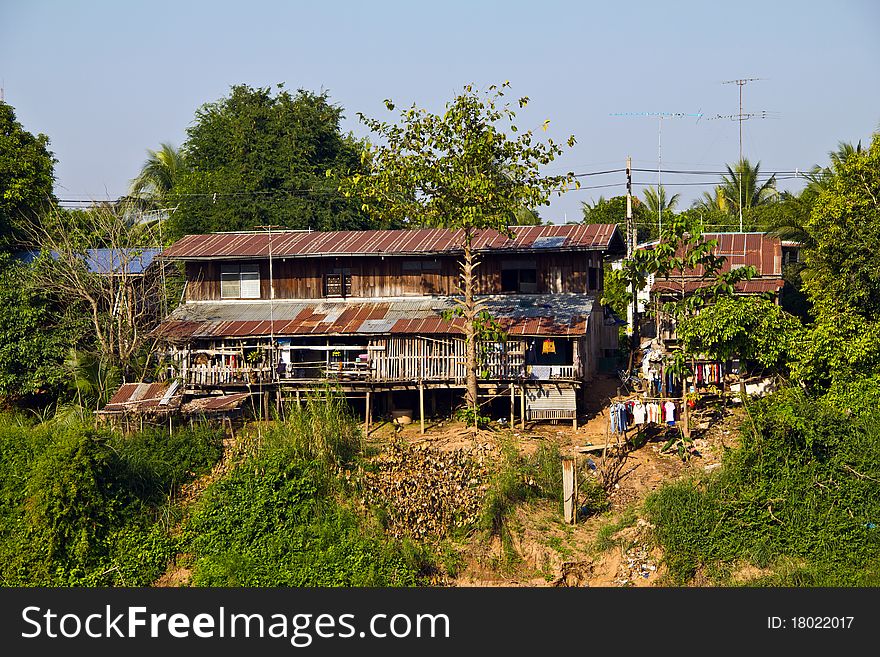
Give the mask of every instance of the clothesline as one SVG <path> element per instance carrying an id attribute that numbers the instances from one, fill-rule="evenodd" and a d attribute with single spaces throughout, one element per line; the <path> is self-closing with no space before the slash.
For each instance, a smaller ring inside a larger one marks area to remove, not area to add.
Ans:
<path id="1" fill-rule="evenodd" d="M 675 426 L 678 418 L 680 399 L 677 403 L 671 399 L 660 400 L 644 403 L 639 399 L 615 402 L 610 405 L 609 409 L 610 433 L 615 434 L 625 434 L 630 428 L 647 424 L 665 424 L 669 426 Z"/>

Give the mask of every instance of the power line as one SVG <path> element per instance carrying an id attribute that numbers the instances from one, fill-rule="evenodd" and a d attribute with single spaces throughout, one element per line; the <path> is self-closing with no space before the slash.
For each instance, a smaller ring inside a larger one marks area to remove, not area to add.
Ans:
<path id="1" fill-rule="evenodd" d="M 288 196 L 316 194 L 343 196 L 338 190 L 322 188 L 299 188 L 293 189 L 259 190 L 224 192 L 173 193 L 168 198 L 221 198 L 255 196 Z M 631 171 L 642 173 L 653 173 L 658 171 L 663 174 L 697 176 L 729 176 L 731 171 L 711 170 L 697 170 L 632 168 Z M 758 181 L 774 177 L 778 180 L 802 178 L 809 172 L 810 168 L 797 168 L 780 170 L 773 173 L 759 174 Z M 98 203 L 113 203 L 133 199 L 126 195 L 113 199 L 83 198 L 79 199 L 69 198 L 56 199 L 59 203 L 92 205 Z M 626 168 L 574 173 L 574 177 L 579 178 L 624 173 Z M 668 183 L 664 186 L 723 184 L 724 180 L 687 183 Z M 579 187 L 584 190 L 623 186 L 625 182 Z M 632 184 L 645 185 L 654 183 L 634 183 Z"/>

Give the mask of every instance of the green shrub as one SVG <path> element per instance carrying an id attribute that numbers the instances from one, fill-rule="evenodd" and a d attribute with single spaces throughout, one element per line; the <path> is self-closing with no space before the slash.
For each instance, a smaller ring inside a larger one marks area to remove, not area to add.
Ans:
<path id="1" fill-rule="evenodd" d="M 7 586 L 112 585 L 141 586 L 155 581 L 177 549 L 176 540 L 169 533 L 168 511 L 173 515 L 173 488 L 210 468 L 221 453 L 220 433 L 207 431 L 181 431 L 169 437 L 164 431 L 153 430 L 127 436 L 74 423 L 66 425 L 51 423 L 33 426 L 0 415 L 0 580 Z"/>
<path id="2" fill-rule="evenodd" d="M 676 582 L 685 582 L 702 566 L 723 572 L 737 561 L 774 569 L 777 575 L 773 582 L 799 585 L 848 586 L 880 581 L 880 465 L 880 412 L 871 408 L 847 414 L 826 400 L 812 398 L 797 390 L 785 390 L 749 407 L 752 421 L 747 420 L 742 430 L 741 447 L 728 453 L 722 468 L 709 476 L 664 486 L 647 499 L 646 508 L 664 550 L 670 573 Z"/>
<path id="3" fill-rule="evenodd" d="M 193 584 L 200 586 L 395 586 L 417 584 L 420 566 L 389 542 L 365 532 L 359 519 L 328 496 L 329 489 L 323 463 L 301 461 L 292 456 L 291 445 L 269 446 L 239 465 L 229 476 L 211 486 L 188 521 L 185 532 L 187 548 L 195 557 Z"/>

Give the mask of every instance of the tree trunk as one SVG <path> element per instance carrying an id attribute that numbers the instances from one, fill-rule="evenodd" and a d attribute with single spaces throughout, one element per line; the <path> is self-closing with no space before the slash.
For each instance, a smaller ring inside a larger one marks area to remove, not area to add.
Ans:
<path id="1" fill-rule="evenodd" d="M 474 415 L 474 422 L 476 427 L 479 412 L 476 332 L 474 324 L 476 316 L 474 257 L 471 241 L 471 232 L 468 228 L 466 232 L 464 248 L 464 260 L 462 266 L 462 273 L 464 293 L 464 327 L 466 346 L 466 403 Z"/>

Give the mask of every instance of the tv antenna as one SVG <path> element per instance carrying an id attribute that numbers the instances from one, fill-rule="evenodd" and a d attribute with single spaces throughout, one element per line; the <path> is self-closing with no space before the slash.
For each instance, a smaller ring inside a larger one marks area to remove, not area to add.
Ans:
<path id="1" fill-rule="evenodd" d="M 662 232 L 662 205 L 660 202 L 661 187 L 662 151 L 662 123 L 664 119 L 692 117 L 696 117 L 698 122 L 703 115 L 699 110 L 698 113 L 670 112 L 627 112 L 611 113 L 610 116 L 634 117 L 644 118 L 645 117 L 658 119 L 658 180 L 657 189 L 658 211 L 658 234 Z"/>
<path id="2" fill-rule="evenodd" d="M 743 78 L 739 79 L 723 81 L 722 84 L 737 84 L 739 91 L 739 110 L 737 114 L 723 115 L 716 115 L 708 120 L 727 119 L 739 122 L 739 171 L 737 175 L 739 196 L 738 211 L 739 216 L 740 232 L 743 232 L 743 217 L 742 213 L 743 199 L 742 181 L 743 169 L 742 126 L 743 121 L 755 118 L 778 118 L 778 116 L 772 116 L 777 112 L 769 112 L 765 110 L 759 112 L 747 113 L 743 113 L 743 87 L 750 82 L 764 80 L 767 78 Z"/>

